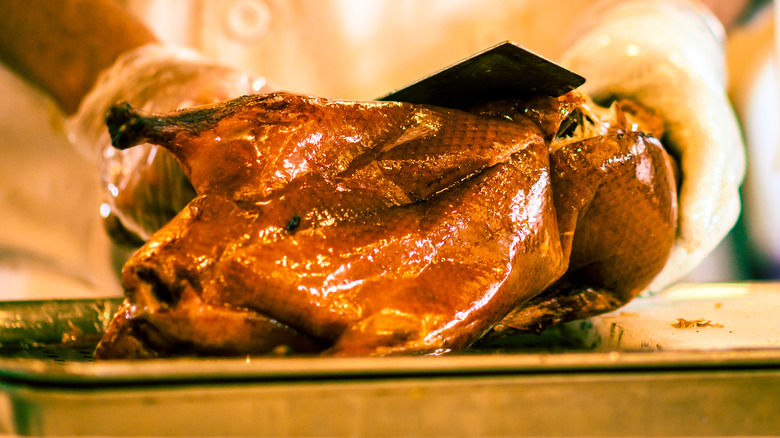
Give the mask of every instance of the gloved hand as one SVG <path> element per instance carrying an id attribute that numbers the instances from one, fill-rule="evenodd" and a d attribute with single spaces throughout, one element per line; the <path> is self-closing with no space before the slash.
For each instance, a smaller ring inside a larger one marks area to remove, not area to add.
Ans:
<path id="1" fill-rule="evenodd" d="M 617 97 L 631 99 L 654 111 L 664 119 L 665 128 L 664 144 L 679 161 L 682 176 L 679 194 L 679 226 L 675 245 L 665 268 L 649 287 L 649 292 L 658 291 L 679 279 L 698 265 L 732 228 L 740 212 L 739 187 L 745 174 L 745 153 L 738 123 L 726 95 L 726 76 L 722 44 L 725 33 L 716 18 L 700 4 L 682 0 L 636 0 L 623 2 L 607 2 L 596 11 L 589 28 L 576 35 L 576 40 L 563 57 L 562 64 L 585 77 L 588 82 L 580 89 L 598 101 Z"/>
<path id="2" fill-rule="evenodd" d="M 230 99 L 241 95 L 271 91 L 265 80 L 210 62 L 192 50 L 154 44 L 144 46 L 124 54 L 110 67 L 101 74 L 96 85 L 82 101 L 78 111 L 68 122 L 68 131 L 71 142 L 85 155 L 100 164 L 102 179 L 106 200 L 100 211 L 109 232 L 118 244 L 139 245 L 169 220 L 194 197 L 195 193 L 176 161 L 164 150 L 149 144 L 126 151 L 118 151 L 111 146 L 104 120 L 109 106 L 118 101 L 125 100 L 148 112 L 163 112 Z"/>

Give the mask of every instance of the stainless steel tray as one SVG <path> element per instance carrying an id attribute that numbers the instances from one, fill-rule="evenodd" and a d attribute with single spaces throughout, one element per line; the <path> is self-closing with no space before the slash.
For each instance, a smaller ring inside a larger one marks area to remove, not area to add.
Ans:
<path id="1" fill-rule="evenodd" d="M 577 330 L 599 326 L 579 323 L 552 330 L 539 337 L 521 337 L 455 356 L 379 358 L 289 358 L 177 359 L 142 361 L 91 362 L 91 349 L 119 301 L 114 300 L 0 303 L 0 434 L 47 436 L 426 436 L 675 436 L 776 435 L 780 429 L 780 348 L 666 351 L 603 351 L 583 344 Z"/>
<path id="2" fill-rule="evenodd" d="M 111 318 L 121 303 L 121 299 L 84 299 L 80 300 L 53 300 L 0 302 L 0 360 L 9 358 L 50 360 L 57 362 L 90 361 L 96 344 Z"/>
<path id="3" fill-rule="evenodd" d="M 60 365 L 33 360 L 4 360 L 0 389 L 0 432 L 22 435 L 45 436 L 529 436 L 774 436 L 778 431 L 780 380 L 777 352 L 738 352 L 553 353 L 449 356 L 436 358 L 334 359 L 294 358 L 288 359 L 180 360 L 104 363 L 73 362 Z"/>

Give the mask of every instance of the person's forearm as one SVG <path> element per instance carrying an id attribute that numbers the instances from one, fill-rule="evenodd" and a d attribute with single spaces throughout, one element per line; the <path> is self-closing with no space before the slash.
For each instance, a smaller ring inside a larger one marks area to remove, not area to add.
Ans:
<path id="1" fill-rule="evenodd" d="M 68 114 L 76 110 L 80 101 L 93 85 L 100 71 L 112 64 L 121 53 L 136 47 L 156 41 L 156 37 L 145 25 L 111 0 L 65 0 L 47 1 L 25 0 L 1 0 L 0 5 L 0 60 L 51 95 Z"/>

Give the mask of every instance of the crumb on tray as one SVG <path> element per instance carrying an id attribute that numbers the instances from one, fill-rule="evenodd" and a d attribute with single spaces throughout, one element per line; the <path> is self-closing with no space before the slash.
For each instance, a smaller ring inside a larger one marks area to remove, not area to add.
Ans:
<path id="1" fill-rule="evenodd" d="M 701 319 L 691 320 L 687 320 L 683 318 L 678 318 L 676 323 L 669 324 L 673 327 L 680 329 L 707 327 L 723 328 L 724 326 L 718 323 L 713 323 L 709 320 Z"/>

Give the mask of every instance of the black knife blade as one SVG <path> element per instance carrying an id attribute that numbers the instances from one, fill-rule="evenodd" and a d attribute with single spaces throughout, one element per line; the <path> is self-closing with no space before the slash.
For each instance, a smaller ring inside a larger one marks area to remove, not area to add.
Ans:
<path id="1" fill-rule="evenodd" d="M 434 105 L 451 108 L 464 109 L 480 102 L 515 99 L 537 95 L 546 95 L 557 97 L 577 88 L 585 82 L 585 78 L 547 59 L 525 49 L 510 41 L 506 41 L 473 55 L 384 96 L 377 100 L 394 101 Z"/>

